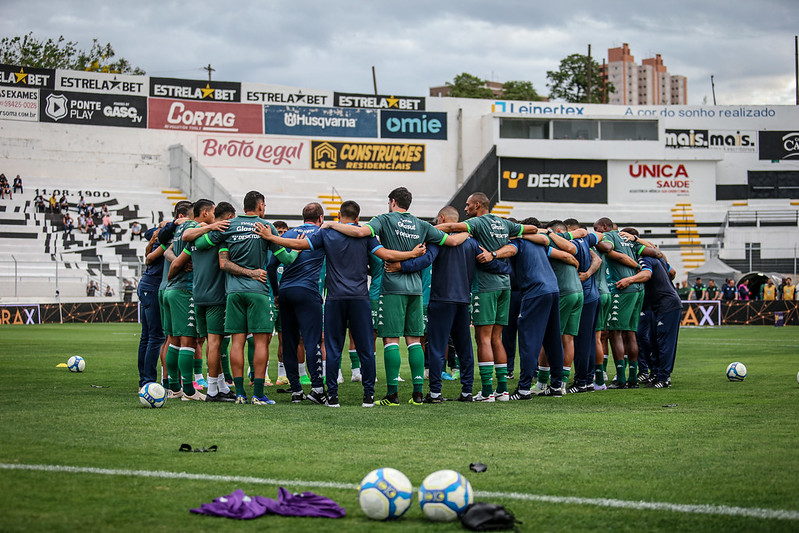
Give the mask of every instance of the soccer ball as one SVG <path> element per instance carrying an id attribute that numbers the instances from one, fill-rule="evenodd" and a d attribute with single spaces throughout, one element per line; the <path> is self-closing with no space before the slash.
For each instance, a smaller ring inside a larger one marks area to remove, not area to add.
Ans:
<path id="1" fill-rule="evenodd" d="M 418 491 L 418 495 L 421 508 L 427 518 L 433 521 L 452 521 L 462 514 L 467 506 L 473 503 L 474 497 L 473 490 L 469 481 L 458 472 L 451 470 L 441 470 L 431 474 L 424 479 Z"/>
<path id="2" fill-rule="evenodd" d="M 727 378 L 731 381 L 737 382 L 742 381 L 746 378 L 747 374 L 747 368 L 743 363 L 739 362 L 733 362 L 727 367 L 726 374 Z"/>
<path id="3" fill-rule="evenodd" d="M 139 398 L 143 406 L 153 408 L 159 408 L 164 405 L 166 398 L 166 392 L 162 385 L 154 382 L 150 382 L 141 387 L 139 391 Z"/>
<path id="4" fill-rule="evenodd" d="M 85 360 L 81 356 L 73 355 L 68 359 L 67 364 L 68 369 L 72 372 L 83 372 L 85 368 Z"/>
<path id="5" fill-rule="evenodd" d="M 407 511 L 411 504 L 413 487 L 409 479 L 401 472 L 392 468 L 381 468 L 372 471 L 365 476 L 361 482 L 359 489 L 359 503 L 364 513 L 370 518 L 376 520 L 398 519 Z"/>

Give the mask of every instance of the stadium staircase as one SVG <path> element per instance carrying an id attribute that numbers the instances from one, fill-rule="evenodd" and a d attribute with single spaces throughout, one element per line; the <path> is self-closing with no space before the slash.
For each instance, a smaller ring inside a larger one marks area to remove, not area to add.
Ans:
<path id="1" fill-rule="evenodd" d="M 96 208 L 101 211 L 103 204 L 108 206 L 113 229 L 110 241 L 104 239 L 96 218 L 94 230 L 83 234 L 78 227 L 77 198 L 70 197 L 69 212 L 76 227 L 68 234 L 64 231 L 62 213 L 38 212 L 33 202 L 36 186 L 49 189 L 58 179 L 38 180 L 26 180 L 26 194 L 15 195 L 12 200 L 0 200 L 0 300 L 12 298 L 20 300 L 31 299 L 38 301 L 55 298 L 57 288 L 62 299 L 86 297 L 86 286 L 92 280 L 104 290 L 109 284 L 116 295 L 110 299 L 119 301 L 125 280 L 138 280 L 144 267 L 143 260 L 146 242 L 143 238 L 131 240 L 130 227 L 135 220 L 141 224 L 142 232 L 168 217 L 174 203 L 183 195 L 178 191 L 159 192 L 120 190 L 103 192 L 100 198 L 87 198 L 87 204 L 93 200 Z"/>
<path id="2" fill-rule="evenodd" d="M 690 203 L 677 203 L 675 207 L 671 209 L 674 231 L 677 237 L 682 265 L 685 271 L 693 270 L 705 262 L 705 255 L 692 206 Z"/>

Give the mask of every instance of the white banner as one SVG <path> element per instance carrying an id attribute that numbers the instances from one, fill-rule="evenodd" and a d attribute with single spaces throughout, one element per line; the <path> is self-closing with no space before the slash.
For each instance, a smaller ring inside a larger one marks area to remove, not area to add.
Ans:
<path id="1" fill-rule="evenodd" d="M 96 72 L 75 71 L 58 69 L 56 73 L 55 90 L 67 90 L 77 92 L 112 94 L 134 96 L 148 96 L 149 86 L 149 78 L 145 76 L 137 76 Z"/>
<path id="2" fill-rule="evenodd" d="M 242 88 L 241 101 L 247 103 L 261 103 L 269 105 L 314 106 L 333 107 L 333 91 L 316 90 L 277 85 L 242 82 Z"/>
<path id="3" fill-rule="evenodd" d="M 257 136 L 198 135 L 198 142 L 197 153 L 198 159 L 204 166 L 213 167 L 260 169 L 293 169 L 308 170 L 310 166 L 310 158 L 308 141 L 295 139 L 275 138 L 268 138 Z"/>
<path id="4" fill-rule="evenodd" d="M 609 160 L 608 167 L 609 198 L 615 202 L 657 202 L 687 199 L 709 203 L 715 201 L 715 171 L 716 163 L 712 161 L 627 161 Z"/>
<path id="5" fill-rule="evenodd" d="M 0 87 L 0 119 L 37 122 L 39 118 L 39 89 L 34 89 L 7 87 Z"/>

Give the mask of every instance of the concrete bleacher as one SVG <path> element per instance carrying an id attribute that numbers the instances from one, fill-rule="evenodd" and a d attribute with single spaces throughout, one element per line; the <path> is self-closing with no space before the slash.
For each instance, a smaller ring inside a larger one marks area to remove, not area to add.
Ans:
<path id="1" fill-rule="evenodd" d="M 90 185 L 86 188 L 93 196 L 85 197 L 87 204 L 92 202 L 100 210 L 104 204 L 108 206 L 114 228 L 110 242 L 103 239 L 99 226 L 89 233 L 82 233 L 76 226 L 70 234 L 64 232 L 61 214 L 37 211 L 33 201 L 38 191 L 47 191 L 47 198 L 53 190 L 63 191 L 67 187 L 56 178 L 25 178 L 25 193 L 14 195 L 13 199 L 0 199 L 0 301 L 14 298 L 16 302 L 24 298 L 53 299 L 57 289 L 61 299 L 86 297 L 86 288 L 90 280 L 101 286 L 103 293 L 109 285 L 116 295 L 112 300 L 120 301 L 125 280 L 138 280 L 144 267 L 143 260 L 146 243 L 142 238 L 131 241 L 130 226 L 136 220 L 142 225 L 142 232 L 169 216 L 174 200 L 159 190 L 136 190 L 120 180 L 115 183 L 109 179 L 108 187 L 100 191 Z M 70 180 L 68 188 L 69 212 L 77 226 L 77 206 L 81 184 Z"/>

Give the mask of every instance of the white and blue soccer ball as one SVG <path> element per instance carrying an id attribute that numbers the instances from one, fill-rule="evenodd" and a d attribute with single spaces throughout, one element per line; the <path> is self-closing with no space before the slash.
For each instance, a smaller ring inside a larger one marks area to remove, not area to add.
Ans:
<path id="1" fill-rule="evenodd" d="M 72 372 L 83 372 L 85 368 L 85 361 L 82 357 L 77 355 L 73 355 L 68 359 L 67 364 L 68 369 Z"/>
<path id="2" fill-rule="evenodd" d="M 166 391 L 162 385 L 154 382 L 150 382 L 142 386 L 139 391 L 139 398 L 143 406 L 153 408 L 159 408 L 163 406 L 166 400 Z"/>
<path id="3" fill-rule="evenodd" d="M 730 381 L 737 382 L 743 381 L 747 375 L 747 368 L 743 363 L 739 362 L 733 362 L 727 367 L 726 374 L 727 377 Z"/>
<path id="4" fill-rule="evenodd" d="M 428 519 L 435 521 L 453 521 L 463 513 L 467 506 L 474 502 L 474 494 L 470 482 L 459 473 L 453 470 L 441 470 L 431 474 L 424 479 L 418 491 L 419 502 L 422 510 Z"/>
<path id="5" fill-rule="evenodd" d="M 413 487 L 409 479 L 401 472 L 392 468 L 381 468 L 369 472 L 362 480 L 359 489 L 359 503 L 364 513 L 370 518 L 376 520 L 385 520 L 399 518 L 407 511 L 411 504 Z"/>

